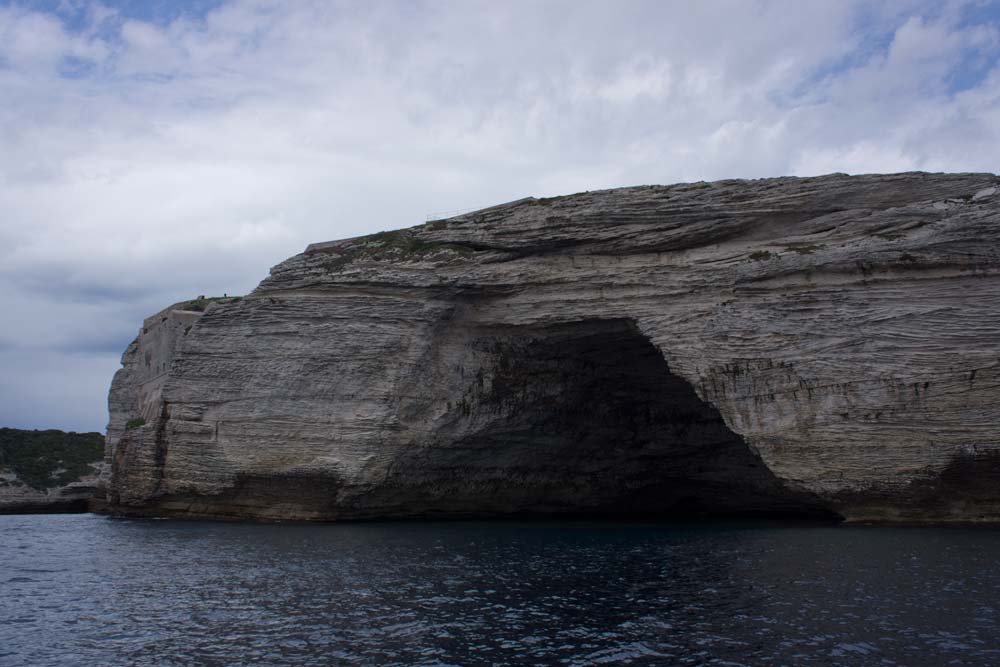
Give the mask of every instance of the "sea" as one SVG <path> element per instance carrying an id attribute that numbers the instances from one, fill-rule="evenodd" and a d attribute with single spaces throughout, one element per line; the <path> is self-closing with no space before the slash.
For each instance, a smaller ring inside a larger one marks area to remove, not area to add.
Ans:
<path id="1" fill-rule="evenodd" d="M 0 665 L 17 667 L 373 665 L 468 666 L 712 665 L 739 666 L 1000 665 L 1000 530 L 983 527 L 893 527 L 754 521 L 623 522 L 607 521 L 396 522 L 325 524 L 270 524 L 117 519 L 82 514 L 0 516 Z"/>

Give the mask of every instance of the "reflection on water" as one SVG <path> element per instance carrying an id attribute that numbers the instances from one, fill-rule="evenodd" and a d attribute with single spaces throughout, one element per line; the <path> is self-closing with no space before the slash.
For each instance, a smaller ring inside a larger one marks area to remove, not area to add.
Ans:
<path id="1" fill-rule="evenodd" d="M 88 515 L 0 516 L 0 665 L 519 665 L 1000 665 L 997 609 L 1000 605 L 1000 532 L 991 529 L 850 527 L 821 525 L 574 522 L 528 523 L 384 523 L 328 525 L 271 525 L 112 520 Z"/>

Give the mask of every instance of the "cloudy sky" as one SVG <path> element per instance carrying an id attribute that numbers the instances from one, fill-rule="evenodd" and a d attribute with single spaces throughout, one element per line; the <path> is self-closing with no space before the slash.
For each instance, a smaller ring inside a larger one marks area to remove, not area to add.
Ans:
<path id="1" fill-rule="evenodd" d="M 312 242 L 419 224 L 429 215 L 516 199 L 625 185 L 746 177 L 904 171 L 998 171 L 1000 150 L 1000 2 L 719 1 L 331 1 L 14 0 L 0 3 L 0 299 L 0 426 L 104 430 L 107 387 L 143 317 L 175 301 L 203 294 L 245 294 L 277 263 Z"/>

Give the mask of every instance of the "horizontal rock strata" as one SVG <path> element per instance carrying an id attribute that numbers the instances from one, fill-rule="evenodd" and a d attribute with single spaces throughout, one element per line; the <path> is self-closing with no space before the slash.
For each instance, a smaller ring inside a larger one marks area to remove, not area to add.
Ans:
<path id="1" fill-rule="evenodd" d="M 98 489 L 98 475 L 84 477 L 72 483 L 49 489 L 38 489 L 22 483 L 16 475 L 0 473 L 0 514 L 35 514 L 58 513 L 77 513 L 89 511 L 91 501 Z"/>
<path id="2" fill-rule="evenodd" d="M 148 319 L 112 383 L 107 451 L 109 508 L 118 513 L 317 520 L 398 517 L 605 513 L 776 512 L 845 517 L 849 520 L 994 521 L 1000 517 L 1000 182 L 995 174 L 905 174 L 881 176 L 832 176 L 634 187 L 545 199 L 531 198 L 403 230 L 316 245 L 277 266 L 250 296 L 211 303 L 202 314 L 180 304 Z"/>

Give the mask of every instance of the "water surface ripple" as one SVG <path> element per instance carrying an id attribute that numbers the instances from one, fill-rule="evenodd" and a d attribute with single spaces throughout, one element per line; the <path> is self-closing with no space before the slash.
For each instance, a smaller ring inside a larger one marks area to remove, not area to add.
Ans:
<path id="1" fill-rule="evenodd" d="M 303 525 L 114 520 L 88 515 L 0 516 L 0 665 L 22 666 L 437 665 L 928 665 L 1000 665 L 1000 636 L 998 632 L 1000 531 L 978 528 L 910 528 L 718 523 L 515 522 L 399 523 Z"/>

